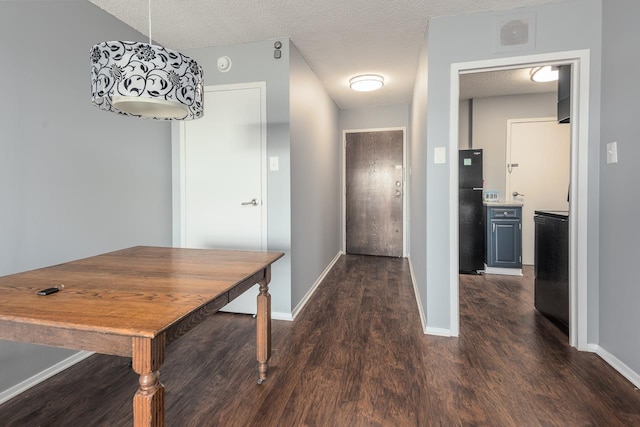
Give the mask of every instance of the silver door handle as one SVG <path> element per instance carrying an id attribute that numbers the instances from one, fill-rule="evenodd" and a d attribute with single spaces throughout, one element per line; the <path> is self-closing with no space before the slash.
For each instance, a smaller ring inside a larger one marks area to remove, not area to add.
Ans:
<path id="1" fill-rule="evenodd" d="M 258 204 L 258 203 L 257 199 L 252 199 L 251 201 L 247 202 L 242 202 L 241 205 L 248 205 L 257 206 Z"/>
<path id="2" fill-rule="evenodd" d="M 525 196 L 525 195 L 516 191 L 515 191 L 512 193 L 513 197 L 524 196 Z"/>

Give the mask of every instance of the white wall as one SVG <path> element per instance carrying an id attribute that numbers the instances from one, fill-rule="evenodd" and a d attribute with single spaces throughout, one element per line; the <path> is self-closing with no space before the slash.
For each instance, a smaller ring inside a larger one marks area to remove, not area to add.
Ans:
<path id="1" fill-rule="evenodd" d="M 427 314 L 427 326 L 444 332 L 452 330 L 450 302 L 452 287 L 457 284 L 450 282 L 450 273 L 455 262 L 451 253 L 452 221 L 456 221 L 449 210 L 450 202 L 450 179 L 452 175 L 452 153 L 448 153 L 447 164 L 433 164 L 432 154 L 435 147 L 448 146 L 449 136 L 451 83 L 450 79 L 451 65 L 456 63 L 590 48 L 589 192 L 588 303 L 590 308 L 588 342 L 597 342 L 597 320 L 598 274 L 597 270 L 598 250 L 598 169 L 600 97 L 601 0 L 574 0 L 518 9 L 511 13 L 534 13 L 537 20 L 535 46 L 524 52 L 496 53 L 493 42 L 496 18 L 502 11 L 436 18 L 430 20 L 422 54 L 428 51 L 427 70 L 419 69 L 418 81 L 428 76 L 429 83 L 426 103 L 424 99 L 424 83 L 416 83 L 412 113 L 413 129 L 420 128 L 420 133 L 415 133 L 412 147 L 423 147 L 427 154 L 422 153 L 414 160 L 418 162 L 426 161 L 426 189 L 418 187 L 412 205 L 427 206 L 428 215 L 415 216 L 412 210 L 412 246 L 427 247 L 424 259 L 412 250 L 412 261 L 418 280 L 426 275 L 426 282 L 419 285 L 423 307 Z M 426 229 L 424 234 L 414 226 L 426 218 Z"/>
<path id="2" fill-rule="evenodd" d="M 93 44 L 112 39 L 145 40 L 143 36 L 88 2 L 70 1 L 0 2 L 0 80 L 2 84 L 2 101 L 0 105 L 0 198 L 0 276 L 140 244 L 171 245 L 171 209 L 170 134 L 168 122 L 135 119 L 101 111 L 90 103 L 89 51 Z M 4 341 L 0 343 L 0 392 L 69 357 L 73 352 Z"/>
<path id="3" fill-rule="evenodd" d="M 483 148 L 483 169 L 486 189 L 498 190 L 500 200 L 508 200 L 508 196 L 505 192 L 506 184 L 505 169 L 506 165 L 507 123 L 508 119 L 550 117 L 556 117 L 557 94 L 518 95 L 510 96 L 488 97 L 474 99 L 473 103 L 472 148 Z"/>
<path id="4" fill-rule="evenodd" d="M 602 135 L 600 149 L 601 175 L 600 236 L 600 346 L 635 372 L 636 386 L 640 386 L 640 337 L 637 329 L 640 324 L 640 312 L 638 305 L 640 298 L 640 288 L 637 271 L 634 267 L 638 259 L 638 243 L 640 239 L 640 227 L 638 220 L 640 201 L 637 187 L 640 182 L 640 169 L 636 161 L 640 156 L 640 147 L 638 133 L 638 101 L 640 97 L 640 87 L 637 78 L 640 73 L 640 53 L 637 42 L 640 38 L 640 29 L 637 24 L 637 19 L 640 15 L 640 3 L 636 0 L 603 1 Z M 619 164 L 606 164 L 605 144 L 617 140 Z"/>
<path id="5" fill-rule="evenodd" d="M 273 312 L 291 313 L 291 212 L 290 121 L 289 76 L 289 40 L 281 37 L 282 46 L 280 59 L 274 59 L 274 40 L 234 45 L 183 50 L 184 54 L 194 58 L 203 68 L 205 85 L 218 85 L 262 81 L 266 81 L 267 125 L 267 157 L 275 156 L 279 158 L 279 171 L 268 172 L 268 250 L 284 252 L 286 256 L 272 265 L 272 280 L 270 286 Z M 228 56 L 232 62 L 232 68 L 226 72 L 217 71 L 217 59 L 222 56 Z"/>
<path id="6" fill-rule="evenodd" d="M 310 290 L 318 278 L 340 250 L 340 135 L 338 121 L 338 108 L 329 96 L 319 80 L 309 67 L 295 45 L 290 42 L 290 99 L 291 175 L 291 250 L 292 258 L 291 305 L 295 309 Z"/>

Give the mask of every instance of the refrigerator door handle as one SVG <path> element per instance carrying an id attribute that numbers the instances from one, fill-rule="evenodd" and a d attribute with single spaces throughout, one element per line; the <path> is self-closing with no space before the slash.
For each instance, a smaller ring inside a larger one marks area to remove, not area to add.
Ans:
<path id="1" fill-rule="evenodd" d="M 483 187 L 475 187 L 471 189 L 474 191 L 479 191 L 483 190 Z"/>

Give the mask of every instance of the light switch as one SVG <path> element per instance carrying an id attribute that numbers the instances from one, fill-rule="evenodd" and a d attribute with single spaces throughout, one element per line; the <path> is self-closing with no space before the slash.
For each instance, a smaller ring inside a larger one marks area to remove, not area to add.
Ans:
<path id="1" fill-rule="evenodd" d="M 606 147 L 607 153 L 607 164 L 617 163 L 618 161 L 617 147 L 617 143 L 615 140 L 614 142 L 608 143 Z"/>
<path id="2" fill-rule="evenodd" d="M 445 164 L 446 162 L 446 147 L 435 147 L 434 150 L 434 164 Z"/>
<path id="3" fill-rule="evenodd" d="M 279 158 L 277 157 L 270 157 L 270 167 L 269 165 L 270 171 L 279 171 Z"/>

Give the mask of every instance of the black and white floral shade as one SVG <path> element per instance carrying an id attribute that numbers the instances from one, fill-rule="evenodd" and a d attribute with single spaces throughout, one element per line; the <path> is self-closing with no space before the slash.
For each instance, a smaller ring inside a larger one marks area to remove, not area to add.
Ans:
<path id="1" fill-rule="evenodd" d="M 104 110 L 122 114 L 164 120 L 189 120 L 203 117 L 203 71 L 196 61 L 176 51 L 159 46 L 140 42 L 124 41 L 109 41 L 94 45 L 90 52 L 91 62 L 91 87 L 93 104 Z"/>

